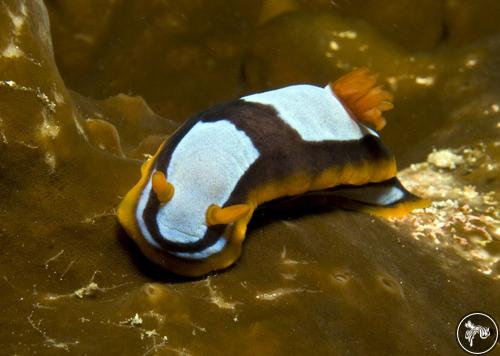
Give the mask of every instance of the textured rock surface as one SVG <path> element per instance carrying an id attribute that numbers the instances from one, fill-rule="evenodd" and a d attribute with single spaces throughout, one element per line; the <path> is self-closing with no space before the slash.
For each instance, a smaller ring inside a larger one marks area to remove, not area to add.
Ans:
<path id="1" fill-rule="evenodd" d="M 5 354 L 96 354 L 104 350 L 109 354 L 310 354 L 367 354 L 446 355 L 459 353 L 454 337 L 455 325 L 465 313 L 481 309 L 500 319 L 499 297 L 498 174 L 499 63 L 500 39 L 490 24 L 489 2 L 421 2 L 431 15 L 410 17 L 404 13 L 406 1 L 396 2 L 397 13 L 377 8 L 371 0 L 364 10 L 357 2 L 314 1 L 306 12 L 303 1 L 189 1 L 151 1 L 133 5 L 127 1 L 47 1 L 54 38 L 54 58 L 47 11 L 42 1 L 6 0 L 0 7 L 0 310 L 0 340 Z M 402 180 L 416 192 L 436 200 L 433 206 L 406 218 L 388 221 L 334 208 L 262 210 L 252 223 L 240 262 L 228 271 L 199 280 L 180 280 L 147 263 L 117 224 L 114 208 L 138 177 L 140 163 L 186 116 L 212 103 L 255 90 L 301 81 L 322 84 L 359 64 L 375 68 L 396 94 L 396 109 L 387 116 L 389 123 L 383 134 L 405 166 L 425 159 L 434 147 L 444 149 L 402 172 Z M 449 36 L 440 36 L 443 23 L 450 24 Z M 388 23 L 400 24 L 402 32 L 394 33 Z M 479 28 L 470 25 L 483 18 Z M 415 48 L 427 52 L 410 53 Z"/>

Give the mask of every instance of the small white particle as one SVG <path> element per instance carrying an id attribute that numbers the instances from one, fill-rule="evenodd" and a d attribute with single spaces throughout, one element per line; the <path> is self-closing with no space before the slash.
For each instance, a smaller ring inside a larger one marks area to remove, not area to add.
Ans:
<path id="1" fill-rule="evenodd" d="M 398 79 L 395 77 L 387 77 L 386 80 L 390 86 L 392 91 L 396 91 L 398 87 Z"/>
<path id="2" fill-rule="evenodd" d="M 56 91 L 53 92 L 54 99 L 57 104 L 63 104 L 65 102 L 64 99 L 63 95 L 59 93 Z"/>
<path id="3" fill-rule="evenodd" d="M 132 317 L 130 318 L 120 322 L 120 325 L 141 326 L 143 322 L 143 320 L 137 313 Z"/>
<path id="4" fill-rule="evenodd" d="M 417 76 L 415 79 L 416 84 L 426 86 L 432 86 L 434 83 L 435 79 L 433 76 L 421 77 Z"/>
<path id="5" fill-rule="evenodd" d="M 452 152 L 451 150 L 444 149 L 442 150 L 434 151 L 428 155 L 427 160 L 426 161 L 439 168 L 455 169 L 457 165 L 464 164 L 464 159 L 463 157 Z"/>
<path id="6" fill-rule="evenodd" d="M 471 58 L 467 58 L 465 62 L 465 66 L 468 68 L 471 68 L 477 65 L 478 61 L 478 59 L 473 57 L 469 57 Z"/>
<path id="7" fill-rule="evenodd" d="M 8 58 L 15 58 L 22 57 L 24 54 L 22 50 L 18 46 L 11 42 L 2 52 L 2 56 Z"/>
<path id="8" fill-rule="evenodd" d="M 354 39 L 357 38 L 357 34 L 355 31 L 351 31 L 347 30 L 349 31 L 342 31 L 338 32 L 334 31 L 332 34 L 340 38 Z"/>
<path id="9" fill-rule="evenodd" d="M 160 336 L 156 330 L 154 329 L 152 330 L 148 330 L 143 333 L 148 337 L 159 336 Z"/>
<path id="10" fill-rule="evenodd" d="M 0 117 L 0 142 L 5 143 L 3 144 L 8 144 L 8 141 L 5 132 L 3 128 L 3 121 Z"/>
<path id="11" fill-rule="evenodd" d="M 336 51 L 339 49 L 339 46 L 337 42 L 333 40 L 331 42 L 330 40 L 329 47 L 330 49 Z"/>
<path id="12" fill-rule="evenodd" d="M 51 172 L 55 171 L 56 163 L 56 157 L 54 153 L 52 152 L 46 152 L 45 155 L 45 162 L 49 167 L 51 171 Z"/>
<path id="13" fill-rule="evenodd" d="M 41 124 L 40 129 L 40 133 L 43 137 L 47 137 L 51 139 L 55 139 L 59 134 L 60 130 L 60 127 L 50 122 L 48 121 L 50 120 L 45 119 L 43 123 Z"/>

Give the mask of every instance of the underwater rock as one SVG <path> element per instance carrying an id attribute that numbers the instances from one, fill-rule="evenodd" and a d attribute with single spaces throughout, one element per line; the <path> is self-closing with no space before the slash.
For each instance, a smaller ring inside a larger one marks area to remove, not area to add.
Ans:
<path id="1" fill-rule="evenodd" d="M 360 18 L 366 21 L 379 31 L 387 38 L 397 43 L 410 50 L 427 50 L 432 49 L 442 40 L 443 34 L 443 21 L 445 10 L 445 1 L 425 0 L 416 2 L 411 0 L 393 0 L 381 2 L 376 0 L 337 0 L 332 4 L 328 4 L 330 9 L 353 18 Z M 303 1 L 304 5 L 308 1 Z"/>
<path id="2" fill-rule="evenodd" d="M 413 52 L 425 50 L 432 50 L 440 46 L 462 46 L 475 41 L 485 39 L 498 33 L 497 16 L 500 10 L 500 4 L 494 0 L 469 1 L 465 0 L 448 1 L 444 0 L 425 0 L 421 1 L 403 0 L 391 0 L 382 2 L 375 0 L 268 0 L 263 3 L 261 20 L 268 20 L 289 11 L 308 11 L 312 10 L 335 14 L 365 21 L 386 38 Z"/>
<path id="3" fill-rule="evenodd" d="M 65 1 L 52 0 L 48 3 L 54 30 L 54 43 L 57 61 L 69 87 L 86 96 L 102 99 L 121 93 L 141 95 L 156 112 L 179 121 L 192 114 L 218 101 L 238 96 L 241 90 L 240 70 L 248 28 L 258 21 L 259 1 L 229 3 L 223 0 L 205 2 L 197 1 L 180 2 L 175 0 L 142 2 L 112 1 L 76 1 L 68 5 Z M 96 13 L 100 13 L 98 21 L 91 21 Z"/>
<path id="4" fill-rule="evenodd" d="M 276 88 L 293 82 L 316 83 L 325 83 L 356 67 L 367 66 L 379 72 L 379 68 L 384 68 L 383 64 L 394 58 L 402 59 L 402 55 L 397 47 L 371 31 L 369 27 L 362 23 L 353 23 L 343 18 L 331 14 L 320 12 L 307 12 L 299 11 L 286 13 L 258 28 L 254 36 L 248 59 L 245 63 L 245 74 L 250 90 L 261 90 L 265 88 Z"/>
<path id="5" fill-rule="evenodd" d="M 353 1 L 341 0 L 335 2 L 339 11 L 352 17 L 364 19 L 388 38 L 406 48 L 414 51 L 433 49 L 442 40 L 443 32 L 444 2 L 432 0 L 426 0 L 417 2 L 410 0 L 394 0 L 381 3 L 375 0 L 363 1 Z"/>
<path id="6" fill-rule="evenodd" d="M 463 46 L 475 41 L 487 39 L 489 37 L 496 35 L 500 32 L 498 25 L 498 14 L 500 11 L 500 2 L 493 0 L 477 0 L 475 1 L 460 0 L 456 1 L 445 1 L 445 7 L 444 42 L 454 46 Z"/>
<path id="7" fill-rule="evenodd" d="M 400 175 L 416 194 L 428 192 L 435 177 L 441 179 L 445 202 L 436 202 L 433 209 L 393 222 L 339 209 L 263 211 L 251 222 L 243 256 L 231 270 L 199 280 L 180 280 L 146 262 L 119 226 L 113 209 L 139 176 L 142 157 L 153 152 L 163 136 L 170 134 L 177 125 L 148 109 L 144 101 L 136 96 L 116 95 L 120 92 L 138 94 L 180 122 L 184 113 L 243 90 L 246 85 L 239 72 L 245 55 L 241 41 L 251 29 L 247 24 L 258 22 L 260 7 L 251 2 L 202 2 L 155 2 L 156 8 L 122 2 L 94 2 L 104 15 L 120 10 L 116 18 L 88 20 L 93 13 L 86 1 L 64 6 L 73 17 L 53 17 L 61 2 L 49 1 L 59 44 L 54 47 L 70 87 L 83 95 L 96 94 L 92 99 L 68 90 L 54 62 L 47 13 L 42 1 L 5 0 L 0 7 L 0 244 L 1 323 L 0 338 L 4 354 L 94 354 L 100 351 L 124 355 L 175 353 L 198 355 L 223 353 L 268 354 L 366 354 L 445 355 L 459 353 L 454 337 L 455 325 L 465 313 L 480 309 L 499 317 L 498 238 L 488 224 L 495 223 L 497 207 L 485 215 L 479 211 L 499 199 L 488 192 L 498 189 L 498 146 L 488 131 L 483 148 L 478 129 L 469 139 L 476 143 L 460 150 L 456 136 L 472 133 L 474 115 L 488 109 L 488 125 L 497 118 L 495 102 L 487 101 L 459 111 L 477 99 L 498 97 L 493 82 L 498 71 L 489 66 L 480 78 L 481 63 L 493 63 L 495 41 L 479 57 L 476 74 L 459 72 L 456 65 L 443 72 L 456 53 L 428 54 L 440 79 L 431 87 L 426 71 L 402 84 L 396 98 L 406 95 L 409 104 L 401 112 L 387 117 L 386 141 L 405 143 L 397 149 L 409 158 L 416 149 L 424 158 L 436 145 L 464 158 L 452 171 L 426 163 Z M 366 29 L 369 38 L 380 38 L 380 49 L 366 56 L 387 79 L 393 58 L 402 58 L 388 41 Z M 269 71 L 273 84 L 282 80 L 328 81 L 306 66 L 296 66 L 293 76 Z M 67 46 L 79 25 L 87 21 L 99 46 Z M 289 13 L 273 18 L 258 31 L 282 31 Z M 85 121 L 100 120 L 106 134 L 93 139 Z M 300 63 L 319 63 L 311 56 L 300 62 L 290 35 L 287 55 Z M 87 4 L 89 10 L 67 35 L 63 31 Z M 354 48 L 344 59 L 353 65 L 366 64 Z M 238 35 L 221 34 L 220 19 L 226 19 Z M 286 55 L 274 37 L 277 54 L 268 50 L 267 62 Z M 489 84 L 450 91 L 445 88 L 464 88 L 463 78 Z M 358 25 L 345 20 L 340 30 L 362 32 Z M 431 139 L 415 130 L 429 131 L 434 125 L 442 126 Z M 437 225 L 441 244 L 436 245 L 431 235 Z M 261 65 L 266 66 L 266 53 L 257 51 Z M 254 80 L 260 87 L 268 84 L 265 76 Z M 209 61 L 197 67 L 198 55 Z M 341 72 L 335 67 L 319 74 Z M 124 158 L 117 149 L 117 132 Z M 439 100 L 428 99 L 439 91 Z M 289 24 L 308 24 L 308 19 Z M 414 137 L 404 142 L 398 136 Z M 304 47 L 301 56 L 313 47 Z"/>
<path id="8" fill-rule="evenodd" d="M 130 158 L 136 158 L 142 160 L 155 153 L 161 142 L 178 127 L 175 122 L 159 116 L 151 110 L 142 97 L 133 97 L 122 94 L 116 95 L 103 100 L 95 100 L 81 96 L 77 92 L 72 92 L 72 96 L 78 110 L 81 124 L 85 126 L 89 141 L 107 139 L 109 142 L 101 142 L 104 146 L 121 147 L 109 150 L 123 157 L 122 146 L 126 156 Z M 95 124 L 89 126 L 89 120 Z M 95 125 L 100 121 L 102 125 Z M 115 132 L 119 135 L 117 138 Z"/>
<path id="9" fill-rule="evenodd" d="M 299 6 L 295 0 L 265 0 L 262 5 L 260 14 L 259 19 L 260 24 L 263 24 L 276 17 L 287 12 L 298 10 Z"/>
<path id="10" fill-rule="evenodd" d="M 46 3 L 52 24 L 51 28 L 56 47 L 60 48 L 64 48 L 64 56 L 56 54 L 56 58 L 59 69 L 64 75 L 66 82 L 73 83 L 78 81 L 92 66 L 99 50 L 106 46 L 107 32 L 113 24 L 113 14 L 120 8 L 120 1 L 106 0 L 75 0 L 70 3 L 63 1 L 53 0 L 49 0 L 44 2 Z M 95 16 L 97 12 L 100 16 Z"/>
<path id="11" fill-rule="evenodd" d="M 103 150 L 108 151 L 118 156 L 123 157 L 124 155 L 121 145 L 120 138 L 118 132 L 114 126 L 108 122 L 104 120 L 96 119 L 86 119 L 85 122 L 87 134 L 91 143 L 96 146 Z"/>

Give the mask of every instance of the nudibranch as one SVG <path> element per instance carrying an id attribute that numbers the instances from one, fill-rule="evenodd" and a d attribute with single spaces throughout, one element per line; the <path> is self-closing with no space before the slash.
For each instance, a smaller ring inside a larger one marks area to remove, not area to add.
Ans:
<path id="1" fill-rule="evenodd" d="M 396 178 L 397 171 L 394 156 L 382 143 L 377 132 L 386 124 L 381 112 L 392 109 L 391 95 L 376 84 L 376 76 L 365 69 L 357 69 L 323 88 L 311 85 L 295 85 L 243 97 L 235 101 L 214 106 L 187 121 L 161 145 L 156 154 L 144 163 L 140 180 L 127 194 L 119 206 L 118 217 L 123 227 L 150 260 L 177 274 L 189 276 L 199 276 L 231 266 L 240 255 L 248 224 L 256 208 L 261 204 L 280 198 L 324 191 L 337 187 L 336 194 L 362 204 L 368 212 L 383 215 L 405 214 L 417 207 L 424 207 L 427 203 L 407 191 Z"/>

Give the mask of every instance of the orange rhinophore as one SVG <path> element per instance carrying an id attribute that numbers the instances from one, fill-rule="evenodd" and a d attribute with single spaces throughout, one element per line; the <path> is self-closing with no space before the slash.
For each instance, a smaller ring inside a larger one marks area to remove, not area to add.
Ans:
<path id="1" fill-rule="evenodd" d="M 240 219 L 250 212 L 251 208 L 248 204 L 238 204 L 222 208 L 217 205 L 212 205 L 207 209 L 206 216 L 206 221 L 208 226 L 223 224 L 227 225 L 236 221 Z"/>
<path id="2" fill-rule="evenodd" d="M 158 200 L 163 203 L 170 201 L 174 193 L 174 189 L 173 185 L 168 182 L 163 172 L 159 171 L 155 171 L 152 177 L 152 187 L 157 196 Z"/>

